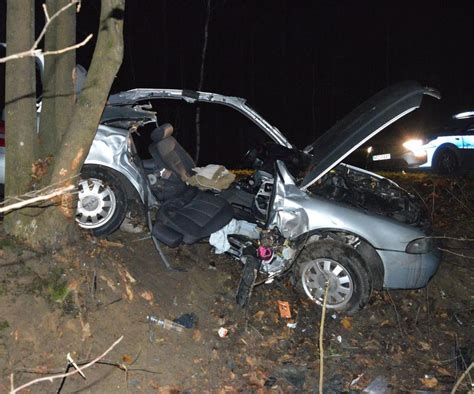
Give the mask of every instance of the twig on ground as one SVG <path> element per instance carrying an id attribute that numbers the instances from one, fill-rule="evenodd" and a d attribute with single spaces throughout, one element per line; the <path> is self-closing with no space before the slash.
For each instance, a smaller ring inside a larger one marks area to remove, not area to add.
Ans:
<path id="1" fill-rule="evenodd" d="M 394 301 L 388 289 L 386 291 L 388 295 L 394 309 L 396 316 L 397 322 L 400 332 L 402 336 L 405 336 L 405 334 L 401 325 L 400 319 L 399 315 L 398 310 Z"/>
<path id="2" fill-rule="evenodd" d="M 53 380 L 60 379 L 71 376 L 88 368 L 93 365 L 97 363 L 109 353 L 116 345 L 122 341 L 123 337 L 122 336 L 112 344 L 107 350 L 97 357 L 82 367 L 67 373 L 63 373 L 51 376 L 35 379 L 22 385 L 21 387 L 14 388 L 13 379 L 13 374 L 10 375 L 11 387 L 10 394 L 14 394 L 26 388 L 38 383 L 45 381 L 53 382 Z"/>
<path id="3" fill-rule="evenodd" d="M 447 192 L 457 201 L 458 201 L 461 206 L 466 209 L 467 212 L 471 214 L 474 212 L 465 204 L 455 195 L 448 189 L 446 189 Z"/>
<path id="4" fill-rule="evenodd" d="M 144 372 L 154 374 L 162 374 L 158 371 L 153 371 L 148 369 L 142 368 L 130 368 L 120 363 L 109 360 L 103 359 L 104 360 L 97 361 L 96 364 L 101 365 L 107 365 L 116 367 L 122 370 L 128 369 L 128 371 L 139 372 Z M 14 371 L 17 373 L 26 373 L 40 375 L 49 375 L 63 372 L 59 369 L 56 370 L 40 371 L 33 369 L 18 369 Z M 92 360 L 82 360 L 77 362 L 78 366 L 84 365 L 90 362 Z M 129 365 L 133 365 L 134 361 Z"/>
<path id="5" fill-rule="evenodd" d="M 319 346 L 320 363 L 319 370 L 319 393 L 322 394 L 323 392 L 324 368 L 324 349 L 323 345 L 324 333 L 325 318 L 326 310 L 327 299 L 329 287 L 329 283 L 327 281 L 325 284 L 325 291 L 323 300 L 322 313 L 320 325 Z"/>
<path id="6" fill-rule="evenodd" d="M 470 256 L 462 254 L 463 253 L 458 253 L 451 250 L 438 247 L 438 250 L 454 255 L 460 257 L 470 259 L 474 259 L 474 256 Z"/>
<path id="7" fill-rule="evenodd" d="M 457 381 L 454 386 L 451 392 L 452 394 L 455 393 L 460 385 L 469 374 L 470 377 L 470 371 L 474 366 L 474 362 L 472 362 L 469 366 L 463 373 Z"/>
<path id="8" fill-rule="evenodd" d="M 428 335 L 430 335 L 430 314 L 429 295 L 429 284 L 427 284 L 425 288 L 426 309 L 427 319 L 427 325 Z"/>
<path id="9" fill-rule="evenodd" d="M 22 208 L 28 205 L 31 205 L 38 202 L 49 200 L 55 197 L 59 196 L 75 189 L 75 185 L 69 185 L 69 186 L 57 189 L 54 191 L 48 194 L 35 197 L 15 203 L 1 207 L 0 208 L 0 213 L 3 213 Z"/>
<path id="10" fill-rule="evenodd" d="M 432 207 L 431 216 L 431 220 L 432 222 L 434 217 L 435 203 L 435 196 L 436 186 L 437 185 L 433 184 L 432 201 Z"/>

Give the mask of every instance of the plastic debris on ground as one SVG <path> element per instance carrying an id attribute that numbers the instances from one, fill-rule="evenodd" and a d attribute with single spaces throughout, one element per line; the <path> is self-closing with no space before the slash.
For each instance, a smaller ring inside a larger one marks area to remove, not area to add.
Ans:
<path id="1" fill-rule="evenodd" d="M 377 376 L 362 392 L 362 393 L 375 394 L 381 394 L 390 392 L 390 388 L 389 387 L 387 378 L 383 376 Z"/>
<path id="2" fill-rule="evenodd" d="M 229 331 L 225 327 L 221 327 L 218 329 L 218 333 L 219 337 L 224 338 L 228 336 Z"/>
<path id="3" fill-rule="evenodd" d="M 278 305 L 280 317 L 286 319 L 291 319 L 291 311 L 289 303 L 286 301 L 278 301 Z"/>
<path id="4" fill-rule="evenodd" d="M 162 319 L 152 315 L 148 315 L 147 317 L 147 321 L 152 325 L 160 327 L 167 330 L 171 330 L 179 332 L 182 332 L 184 328 L 183 326 L 172 321 L 167 319 Z"/>
<path id="5" fill-rule="evenodd" d="M 172 321 L 188 329 L 190 329 L 195 328 L 198 321 L 198 316 L 194 313 L 185 313 Z"/>

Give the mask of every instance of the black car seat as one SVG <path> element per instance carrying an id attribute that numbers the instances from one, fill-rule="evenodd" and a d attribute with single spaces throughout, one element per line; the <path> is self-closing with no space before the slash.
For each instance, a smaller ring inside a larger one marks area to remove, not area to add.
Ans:
<path id="1" fill-rule="evenodd" d="M 157 164 L 172 171 L 174 173 L 184 182 L 193 175 L 192 168 L 196 167 L 195 163 L 189 155 L 172 135 L 174 130 L 173 125 L 166 123 L 155 129 L 151 134 L 152 143 L 149 148 L 150 153 L 157 162 Z"/>
<path id="2" fill-rule="evenodd" d="M 148 149 L 159 167 L 173 174 L 168 178 L 181 183 L 181 189 L 174 188 L 171 196 L 161 199 L 162 203 L 156 217 L 152 232 L 153 236 L 170 247 L 176 247 L 183 242 L 187 244 L 191 244 L 210 235 L 224 226 L 233 218 L 233 212 L 231 206 L 225 199 L 207 192 L 201 191 L 185 184 L 186 179 L 192 176 L 192 168 L 196 167 L 190 156 L 172 135 L 173 127 L 169 124 L 165 124 L 153 131 L 151 137 L 153 142 Z M 173 186 L 168 182 L 168 187 Z M 166 189 L 166 182 L 163 187 Z M 166 195 L 166 190 L 162 191 Z"/>

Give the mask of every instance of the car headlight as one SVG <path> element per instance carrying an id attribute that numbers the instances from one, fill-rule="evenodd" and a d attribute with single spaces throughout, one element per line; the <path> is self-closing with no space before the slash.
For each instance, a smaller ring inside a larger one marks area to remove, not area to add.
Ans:
<path id="1" fill-rule="evenodd" d="M 414 151 L 418 149 L 424 145 L 424 141 L 420 139 L 411 139 L 403 143 L 403 147 L 411 151 Z"/>
<path id="2" fill-rule="evenodd" d="M 420 238 L 412 241 L 407 245 L 406 249 L 406 253 L 413 254 L 423 254 L 428 253 L 433 250 L 435 246 L 435 241 L 431 238 Z"/>

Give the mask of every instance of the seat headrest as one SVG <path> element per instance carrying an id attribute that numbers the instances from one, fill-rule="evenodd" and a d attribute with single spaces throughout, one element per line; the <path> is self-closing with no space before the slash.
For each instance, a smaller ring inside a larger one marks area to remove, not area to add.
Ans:
<path id="1" fill-rule="evenodd" d="M 172 135 L 174 130 L 173 126 L 172 125 L 168 123 L 164 123 L 159 127 L 154 129 L 151 134 L 151 139 L 155 142 L 157 142 Z"/>

